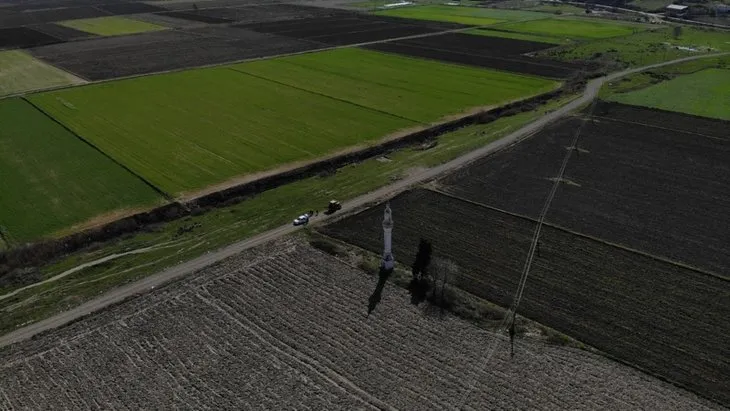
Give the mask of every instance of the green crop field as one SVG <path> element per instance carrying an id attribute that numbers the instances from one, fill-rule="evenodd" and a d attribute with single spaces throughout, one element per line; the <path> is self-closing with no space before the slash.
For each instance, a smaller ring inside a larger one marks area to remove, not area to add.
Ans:
<path id="1" fill-rule="evenodd" d="M 303 55 L 241 64 L 232 67 L 236 70 L 380 111 L 387 112 L 416 122 L 427 123 L 433 122 L 447 115 L 457 114 L 473 107 L 503 104 L 510 101 L 549 91 L 558 87 L 560 83 L 545 79 L 432 61 L 357 49 L 340 49 L 329 52 Z"/>
<path id="2" fill-rule="evenodd" d="M 50 119 L 26 101 L 19 99 L 0 100 L 0 194 L 0 223 L 4 235 L 16 244 L 46 236 L 106 213 L 158 204 L 162 199 L 153 189 Z"/>
<path id="3" fill-rule="evenodd" d="M 605 39 L 584 43 L 577 45 L 548 50 L 540 53 L 545 57 L 566 61 L 583 60 L 593 60 L 598 62 L 617 61 L 624 65 L 637 66 L 645 65 L 703 53 L 721 51 L 730 51 L 730 32 L 684 26 L 679 37 L 674 36 L 672 27 L 662 27 L 628 36 Z"/>
<path id="4" fill-rule="evenodd" d="M 500 24 L 496 27 L 501 30 L 537 35 L 544 35 L 550 37 L 577 39 L 594 39 L 605 38 L 629 35 L 647 28 L 641 25 L 627 23 L 611 22 L 605 20 L 582 18 L 554 18 L 524 22 L 513 22 Z"/>
<path id="5" fill-rule="evenodd" d="M 354 49 L 345 49 L 302 56 L 138 78 L 34 95 L 31 100 L 80 135 L 157 187 L 172 195 L 189 195 L 201 189 L 249 174 L 274 169 L 293 162 L 310 161 L 355 145 L 376 143 L 389 134 L 477 106 L 494 105 L 555 88 L 559 83 L 547 80 Z M 274 80 L 269 80 L 245 72 L 258 73 Z"/>
<path id="6" fill-rule="evenodd" d="M 31 99 L 69 127 L 92 142 L 111 157 L 124 164 L 165 192 L 176 195 L 194 191 L 246 174 L 272 169 L 287 163 L 314 159 L 350 146 L 380 139 L 392 131 L 417 125 L 412 121 L 261 79 L 222 67 L 139 78 L 35 95 Z"/>
<path id="7" fill-rule="evenodd" d="M 85 81 L 65 71 L 60 70 L 37 59 L 21 51 L 14 50 L 10 51 L 0 51 L 0 96 L 4 96 L 12 94 L 22 93 L 34 90 L 63 86 L 83 83 Z"/>
<path id="8" fill-rule="evenodd" d="M 498 30 L 483 28 L 476 28 L 465 32 L 469 34 L 490 37 L 510 38 L 511 39 L 531 41 L 560 45 L 575 43 L 571 39 L 555 37 L 551 37 L 543 35 L 539 35 Z"/>
<path id="9" fill-rule="evenodd" d="M 683 76 L 642 89 L 623 94 L 613 95 L 610 99 L 623 103 L 650 107 L 721 119 L 730 120 L 730 69 L 707 69 L 695 73 Z"/>
<path id="10" fill-rule="evenodd" d="M 380 11 L 374 14 L 390 16 L 426 20 L 441 21 L 472 25 L 489 25 L 506 21 L 520 21 L 541 19 L 551 17 L 549 14 L 526 11 L 504 10 L 472 7 L 433 5 L 426 6 L 406 7 Z"/>
<path id="11" fill-rule="evenodd" d="M 163 30 L 167 29 L 166 27 L 122 17 L 114 16 L 104 17 L 85 19 L 81 19 L 64 21 L 58 24 L 86 32 L 103 36 L 109 36 L 133 34 L 137 33 Z"/>

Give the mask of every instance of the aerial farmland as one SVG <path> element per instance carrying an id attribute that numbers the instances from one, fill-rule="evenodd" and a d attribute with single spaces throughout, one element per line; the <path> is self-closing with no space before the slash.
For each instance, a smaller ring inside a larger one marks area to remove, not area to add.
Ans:
<path id="1" fill-rule="evenodd" d="M 77 409 L 180 408 L 255 409 L 631 409 L 712 410 L 730 406 L 730 295 L 729 291 L 730 109 L 727 98 L 730 31 L 594 4 L 582 6 L 528 0 L 479 3 L 315 1 L 257 2 L 250 0 L 37 0 L 0 2 L 0 368 L 0 409 L 72 408 Z M 392 232 L 383 213 L 393 212 Z"/>

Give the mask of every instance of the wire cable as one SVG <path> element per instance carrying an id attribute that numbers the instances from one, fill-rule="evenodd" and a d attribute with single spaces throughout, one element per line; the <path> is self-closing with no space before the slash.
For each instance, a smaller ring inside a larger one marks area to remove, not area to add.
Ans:
<path id="1" fill-rule="evenodd" d="M 516 317 L 516 313 L 522 298 L 525 287 L 538 245 L 543 224 L 559 186 L 563 178 L 573 150 L 578 150 L 578 144 L 581 133 L 585 125 L 593 114 L 595 108 L 596 100 L 593 100 L 589 113 L 578 127 L 561 165 L 560 169 L 542 208 L 533 234 L 531 244 L 512 304 L 505 315 L 497 328 L 497 331 L 504 329 L 510 321 L 514 322 Z M 477 376 L 487 365 L 490 361 L 502 339 L 497 335 L 491 344 L 485 355 L 477 372 L 475 372 L 472 380 L 457 409 L 462 409 L 467 401 L 476 384 Z"/>

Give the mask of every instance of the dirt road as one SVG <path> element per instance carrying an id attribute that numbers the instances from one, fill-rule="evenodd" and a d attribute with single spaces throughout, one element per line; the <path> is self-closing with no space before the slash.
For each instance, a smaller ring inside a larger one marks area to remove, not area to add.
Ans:
<path id="1" fill-rule="evenodd" d="M 113 290 L 78 307 L 22 328 L 0 337 L 0 348 L 32 337 L 44 331 L 58 327 L 135 295 L 149 291 L 165 283 L 203 268 L 248 249 L 293 232 L 300 228 L 287 225 L 238 242 L 167 269 L 128 285 Z M 544 116 L 503 138 L 439 166 L 421 171 L 380 189 L 343 203 L 343 211 L 351 212 L 413 186 L 433 179 L 441 174 L 464 166 L 480 158 L 517 142 L 533 134 L 542 128 L 591 102 L 597 95 L 602 85 L 606 82 L 634 73 L 658 67 L 699 59 L 726 55 L 730 53 L 714 54 L 688 57 L 619 72 L 590 81 L 581 96 L 564 106 Z M 315 224 L 325 221 L 331 217 L 321 215 L 312 220 Z"/>

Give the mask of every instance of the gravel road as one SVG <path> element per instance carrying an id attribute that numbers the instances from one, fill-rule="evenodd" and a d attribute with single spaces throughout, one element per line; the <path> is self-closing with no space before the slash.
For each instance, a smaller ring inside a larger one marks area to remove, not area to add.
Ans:
<path id="1" fill-rule="evenodd" d="M 70 310 L 32 324 L 0 337 L 0 347 L 2 347 L 28 339 L 42 332 L 58 327 L 135 295 L 149 291 L 160 285 L 203 268 L 248 249 L 296 231 L 297 227 L 286 225 L 238 242 L 167 269 L 128 285 L 114 289 L 99 297 Z M 726 55 L 730 53 L 718 53 L 706 55 L 688 57 L 618 72 L 588 82 L 582 95 L 564 106 L 544 116 L 503 138 L 439 166 L 415 173 L 390 185 L 343 203 L 343 212 L 352 212 L 387 197 L 413 186 L 433 179 L 439 175 L 464 166 L 480 158 L 517 142 L 535 133 L 545 126 L 573 112 L 594 100 L 603 84 L 624 76 L 658 67 L 699 59 Z M 331 217 L 321 215 L 312 220 L 315 224 L 325 221 Z"/>

